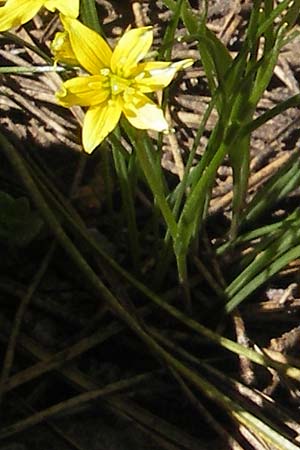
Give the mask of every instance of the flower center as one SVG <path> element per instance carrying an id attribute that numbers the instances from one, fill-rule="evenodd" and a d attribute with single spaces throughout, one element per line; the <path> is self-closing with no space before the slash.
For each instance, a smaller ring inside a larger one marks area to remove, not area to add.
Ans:
<path id="1" fill-rule="evenodd" d="M 100 74 L 104 76 L 107 80 L 105 84 L 110 90 L 112 96 L 116 96 L 122 93 L 127 90 L 130 86 L 132 82 L 130 79 L 123 78 L 117 75 L 112 73 L 109 68 L 105 68 L 101 69 Z"/>
<path id="2" fill-rule="evenodd" d="M 125 91 L 130 85 L 130 80 L 125 79 L 113 74 L 111 74 L 110 77 L 110 84 L 111 94 L 113 95 L 117 95 Z"/>

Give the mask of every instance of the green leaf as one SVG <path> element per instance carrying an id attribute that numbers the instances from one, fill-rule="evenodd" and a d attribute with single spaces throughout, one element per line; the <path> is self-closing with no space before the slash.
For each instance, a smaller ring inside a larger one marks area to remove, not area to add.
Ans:
<path id="1" fill-rule="evenodd" d="M 241 226 L 255 222 L 259 217 L 266 214 L 274 205 L 287 196 L 287 194 L 297 187 L 300 182 L 300 161 L 298 152 L 294 152 L 287 162 L 266 182 L 264 186 L 254 197 L 245 210 L 241 218 Z"/>
<path id="2" fill-rule="evenodd" d="M 225 307 L 226 313 L 229 313 L 235 308 L 243 301 L 256 289 L 291 262 L 296 259 L 300 257 L 300 245 L 292 248 L 281 256 L 274 260 L 273 262 L 257 275 L 248 283 L 243 283 L 244 287 L 237 292 L 228 302 Z M 298 237 L 298 243 L 299 241 L 299 235 Z"/>
<path id="3" fill-rule="evenodd" d="M 195 14 L 192 10 L 191 6 L 187 0 L 184 0 L 182 6 L 182 10 L 181 10 L 183 22 L 187 29 L 190 34 L 196 34 L 199 28 L 200 18 L 200 17 Z"/>
<path id="4" fill-rule="evenodd" d="M 4 192 L 0 190 L 0 240 L 8 245 L 25 246 L 29 244 L 37 235 L 40 231 L 43 224 L 42 220 L 36 212 L 31 212 L 29 203 L 27 198 L 23 197 L 16 199 Z"/>
<path id="5" fill-rule="evenodd" d="M 82 21 L 85 25 L 99 33 L 99 34 L 104 35 L 98 16 L 96 6 L 95 0 L 81 0 L 80 5 L 80 16 Z"/>
<path id="6" fill-rule="evenodd" d="M 300 254 L 300 246 L 298 245 L 300 237 L 300 223 L 299 210 L 297 210 L 281 223 L 281 230 L 276 230 L 274 236 L 267 236 L 256 248 L 253 255 L 254 257 L 250 258 L 248 264 L 226 289 L 226 293 L 229 300 L 225 308 L 227 313 L 231 311 L 256 289 L 270 278 L 277 272 L 294 259 L 298 258 Z M 240 265 L 243 266 L 243 260 Z"/>
<path id="7" fill-rule="evenodd" d="M 211 68 L 209 74 L 206 70 L 206 75 L 209 75 L 209 77 L 216 76 L 218 81 L 218 85 L 224 83 L 225 76 L 229 69 L 232 63 L 232 58 L 229 52 L 222 42 L 218 39 L 216 35 L 204 25 L 200 29 L 198 36 L 198 45 L 200 53 L 201 59 L 205 69 L 209 67 Z"/>

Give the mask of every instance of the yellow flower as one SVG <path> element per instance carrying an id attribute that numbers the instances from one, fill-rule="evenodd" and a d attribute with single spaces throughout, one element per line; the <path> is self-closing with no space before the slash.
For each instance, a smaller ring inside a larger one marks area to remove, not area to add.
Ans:
<path id="1" fill-rule="evenodd" d="M 52 12 L 58 10 L 65 15 L 75 18 L 79 15 L 79 0 L 7 0 L 4 6 L 0 7 L 0 32 L 6 31 L 14 27 L 24 24 L 33 18 L 43 6 Z"/>
<path id="2" fill-rule="evenodd" d="M 56 94 L 60 104 L 66 107 L 77 105 L 88 108 L 84 118 L 82 136 L 84 150 L 89 153 L 95 149 L 116 126 L 122 113 L 133 126 L 139 129 L 147 129 L 159 131 L 165 131 L 169 128 L 161 108 L 148 98 L 145 94 L 160 90 L 167 86 L 175 76 L 176 72 L 193 64 L 193 60 L 189 59 L 177 62 L 140 62 L 147 54 L 152 44 L 153 38 L 152 27 L 144 27 L 128 30 L 121 38 L 113 51 L 102 37 L 76 20 L 62 17 L 62 22 L 68 34 L 73 53 L 80 64 L 90 75 L 76 77 L 63 83 L 61 90 Z"/>
<path id="3" fill-rule="evenodd" d="M 51 51 L 54 56 L 55 63 L 59 61 L 71 65 L 78 65 L 78 62 L 74 53 L 71 46 L 68 33 L 65 31 L 63 32 L 57 32 L 50 46 Z"/>

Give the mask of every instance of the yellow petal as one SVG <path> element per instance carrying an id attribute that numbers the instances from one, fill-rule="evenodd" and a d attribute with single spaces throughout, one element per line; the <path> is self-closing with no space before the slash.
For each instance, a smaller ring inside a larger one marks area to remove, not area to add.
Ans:
<path id="1" fill-rule="evenodd" d="M 91 153 L 107 136 L 116 126 L 120 118 L 121 112 L 122 112 L 120 104 L 117 100 L 115 101 L 111 100 L 99 106 L 94 106 L 90 108 L 85 115 L 84 119 L 82 136 L 84 149 L 87 153 Z"/>
<path id="2" fill-rule="evenodd" d="M 159 131 L 159 132 L 168 130 L 168 124 L 166 120 L 160 107 L 153 102 L 146 96 L 138 92 L 134 92 L 136 93 L 127 96 L 125 93 L 124 97 L 124 101 L 122 109 L 128 121 L 135 127 L 139 129 L 147 129 Z"/>
<path id="3" fill-rule="evenodd" d="M 142 92 L 145 93 L 153 92 L 164 88 L 169 85 L 178 71 L 186 68 L 192 65 L 194 61 L 190 59 L 180 61 L 176 62 L 163 62 L 159 61 L 155 62 L 149 62 L 143 63 L 138 65 L 136 70 L 134 73 L 134 77 L 136 88 Z"/>
<path id="4" fill-rule="evenodd" d="M 44 1 L 42 0 L 8 0 L 3 7 L 0 8 L 0 32 L 5 31 L 10 29 L 21 25 L 27 22 L 33 18 L 38 12 L 43 5 Z"/>
<path id="5" fill-rule="evenodd" d="M 79 0 L 48 0 L 44 1 L 44 6 L 52 12 L 57 9 L 59 11 L 63 14 L 70 17 L 75 18 L 77 18 L 79 14 Z"/>
<path id="6" fill-rule="evenodd" d="M 75 55 L 72 49 L 68 34 L 65 30 L 64 32 L 57 32 L 53 40 L 50 45 L 50 48 L 56 62 L 60 62 L 72 65 L 79 65 Z"/>
<path id="7" fill-rule="evenodd" d="M 112 53 L 111 49 L 103 38 L 99 34 L 82 24 L 77 20 L 61 15 L 61 19 L 65 29 L 68 33 L 72 48 L 75 55 L 80 64 L 89 72 L 94 75 L 99 74 L 101 69 L 109 67 Z"/>
<path id="8" fill-rule="evenodd" d="M 129 77 L 132 71 L 136 66 L 138 62 L 144 58 L 148 52 L 152 44 L 153 38 L 153 34 L 152 27 L 142 27 L 126 31 L 114 49 L 111 61 L 111 68 L 114 73 L 125 78 Z"/>
<path id="9" fill-rule="evenodd" d="M 56 97 L 62 106 L 69 107 L 74 105 L 85 106 L 91 106 L 99 104 L 105 101 L 108 97 L 110 93 L 109 89 L 105 88 L 103 85 L 106 80 L 103 76 L 95 75 L 96 76 L 76 77 L 66 81 L 62 86 L 60 91 L 56 95 Z"/>

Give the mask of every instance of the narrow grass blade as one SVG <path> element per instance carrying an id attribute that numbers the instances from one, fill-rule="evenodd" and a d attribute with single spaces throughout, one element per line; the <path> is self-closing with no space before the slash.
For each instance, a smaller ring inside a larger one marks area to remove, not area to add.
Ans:
<path id="1" fill-rule="evenodd" d="M 90 28 L 94 30 L 103 36 L 104 35 L 102 27 L 101 27 L 97 12 L 95 0 L 81 0 L 80 5 L 80 16 L 82 20 L 83 23 Z"/>

